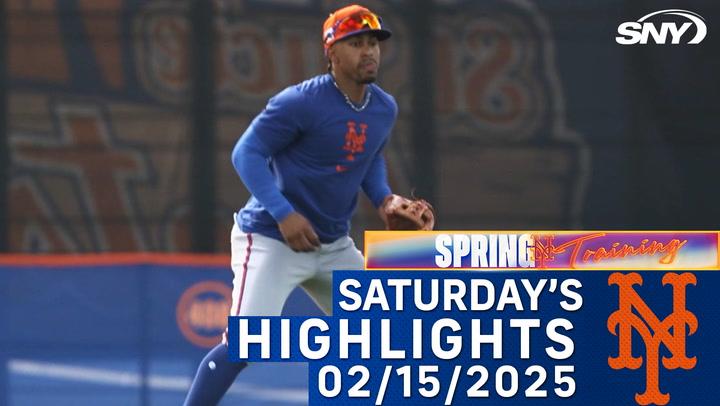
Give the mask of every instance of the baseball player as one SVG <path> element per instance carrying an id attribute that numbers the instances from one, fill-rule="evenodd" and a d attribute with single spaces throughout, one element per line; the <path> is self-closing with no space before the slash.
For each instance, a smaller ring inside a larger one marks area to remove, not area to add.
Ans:
<path id="1" fill-rule="evenodd" d="M 356 207 L 359 189 L 363 191 L 377 208 L 382 219 L 387 223 L 386 209 L 396 200 L 388 185 L 383 150 L 394 124 L 398 111 L 395 99 L 375 84 L 380 61 L 379 41 L 387 40 L 391 35 L 378 16 L 365 7 L 353 4 L 331 13 L 323 25 L 322 39 L 328 62 L 328 72 L 285 89 L 269 100 L 265 109 L 255 118 L 232 151 L 232 163 L 252 196 L 236 217 L 231 234 L 232 267 L 234 274 L 231 316 L 279 316 L 288 296 L 296 286 L 302 286 L 326 314 L 331 313 L 332 269 L 363 269 L 363 257 L 349 236 L 350 218 Z M 186 399 L 185 406 L 217 404 L 245 364 L 229 362 L 226 343 L 220 343 L 203 359 Z"/>

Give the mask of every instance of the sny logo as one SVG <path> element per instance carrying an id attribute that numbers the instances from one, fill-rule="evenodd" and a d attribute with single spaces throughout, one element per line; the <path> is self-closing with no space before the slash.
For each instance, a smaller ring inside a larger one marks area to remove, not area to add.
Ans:
<path id="1" fill-rule="evenodd" d="M 642 17 L 635 22 L 625 22 L 619 25 L 618 30 L 620 36 L 614 37 L 617 43 L 623 45 L 647 44 L 651 35 L 653 41 L 658 44 L 665 44 L 668 36 L 670 35 L 672 44 L 679 44 L 682 37 L 693 24 L 696 28 L 696 34 L 687 44 L 699 44 L 705 37 L 707 33 L 707 28 L 704 22 L 704 18 L 696 13 L 690 11 L 678 9 L 668 9 L 651 13 Z M 659 23 L 660 29 L 653 22 L 645 21 L 656 15 L 674 15 L 681 16 L 691 21 L 685 22 L 679 27 L 675 22 L 663 22 Z"/>
<path id="2" fill-rule="evenodd" d="M 694 334 L 699 326 L 696 316 L 686 309 L 686 285 L 696 285 L 696 276 L 690 273 L 666 273 L 661 280 L 663 285 L 673 285 L 673 312 L 661 321 L 634 289 L 633 285 L 642 285 L 643 280 L 641 275 L 637 273 L 624 274 L 615 272 L 608 278 L 608 285 L 617 285 L 619 289 L 619 309 L 610 315 L 607 322 L 607 328 L 614 335 L 618 336 L 619 353 L 617 357 L 608 357 L 608 364 L 613 369 L 628 368 L 634 370 L 640 368 L 643 362 L 643 356 L 635 357 L 632 353 L 632 334 L 634 330 L 639 334 L 645 344 L 646 384 L 645 393 L 636 393 L 635 399 L 638 404 L 643 405 L 653 404 L 664 405 L 670 401 L 670 394 L 661 392 L 659 388 L 659 369 L 660 343 L 664 344 L 671 354 L 671 357 L 662 356 L 662 365 L 668 369 L 694 369 L 698 357 L 689 358 L 686 354 L 686 325 L 689 329 L 689 335 Z"/>

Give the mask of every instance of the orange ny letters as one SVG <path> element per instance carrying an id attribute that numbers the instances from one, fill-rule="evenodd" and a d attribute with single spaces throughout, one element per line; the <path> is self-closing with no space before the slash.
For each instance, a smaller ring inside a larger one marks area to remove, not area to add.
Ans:
<path id="1" fill-rule="evenodd" d="M 661 321 L 634 289 L 633 285 L 642 285 L 643 279 L 639 273 L 612 273 L 608 280 L 608 285 L 617 285 L 619 289 L 619 309 L 612 313 L 607 320 L 607 327 L 610 332 L 618 337 L 619 353 L 617 357 L 608 357 L 608 365 L 614 369 L 628 368 L 634 370 L 640 368 L 643 362 L 643 356 L 635 357 L 632 353 L 632 330 L 634 329 L 641 337 L 645 346 L 646 387 L 644 393 L 636 393 L 635 400 L 639 405 L 666 405 L 670 399 L 670 394 L 661 392 L 659 386 L 659 358 L 660 344 L 664 344 L 671 354 L 671 357 L 662 356 L 662 365 L 668 369 L 694 369 L 698 357 L 689 358 L 686 354 L 686 334 L 691 335 L 696 332 L 698 325 L 697 317 L 686 309 L 686 285 L 696 285 L 696 276 L 690 273 L 666 273 L 661 280 L 663 285 L 672 285 L 673 293 L 673 312 Z"/>
<path id="2" fill-rule="evenodd" d="M 367 124 L 361 122 L 358 126 L 354 121 L 348 121 L 347 123 L 348 129 L 345 138 L 345 143 L 342 149 L 348 152 L 346 159 L 349 161 L 354 161 L 354 154 L 356 154 L 364 151 L 364 145 L 366 141 L 366 134 Z M 360 133 L 358 134 L 356 127 L 359 127 Z"/>

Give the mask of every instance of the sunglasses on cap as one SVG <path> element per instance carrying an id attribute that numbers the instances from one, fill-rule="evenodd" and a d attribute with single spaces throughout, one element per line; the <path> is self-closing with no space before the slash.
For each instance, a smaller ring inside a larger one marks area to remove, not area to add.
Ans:
<path id="1" fill-rule="evenodd" d="M 381 40 L 387 39 L 390 35 L 389 31 L 383 29 L 381 18 L 372 12 L 368 12 L 362 11 L 338 20 L 331 25 L 324 33 L 324 43 L 326 48 L 330 46 L 337 41 L 354 34 L 367 31 L 377 31 L 378 37 Z"/>

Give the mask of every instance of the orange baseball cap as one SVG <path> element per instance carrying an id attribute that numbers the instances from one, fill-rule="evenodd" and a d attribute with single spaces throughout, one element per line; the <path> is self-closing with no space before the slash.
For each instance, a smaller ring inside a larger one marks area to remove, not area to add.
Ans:
<path id="1" fill-rule="evenodd" d="M 323 25 L 323 42 L 325 51 L 336 42 L 340 40 L 348 37 L 366 32 L 371 32 L 375 34 L 380 41 L 388 39 L 392 33 L 383 26 L 381 18 L 368 9 L 362 6 L 354 4 L 337 10 L 329 15 Z"/>

